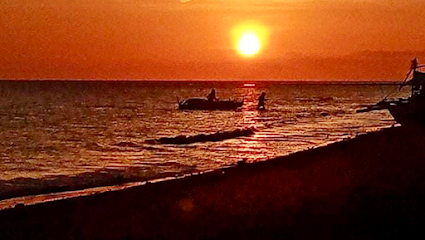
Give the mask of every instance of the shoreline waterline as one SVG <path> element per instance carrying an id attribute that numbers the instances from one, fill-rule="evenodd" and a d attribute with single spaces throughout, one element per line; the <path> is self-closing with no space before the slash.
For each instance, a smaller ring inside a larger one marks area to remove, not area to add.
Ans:
<path id="1" fill-rule="evenodd" d="M 383 85 L 292 85 L 275 82 L 264 82 L 246 85 L 240 82 L 217 82 L 0 82 L 0 88 L 3 93 L 0 97 L 0 165 L 0 199 L 45 193 L 68 191 L 169 177 L 232 166 L 241 161 L 251 163 L 275 158 L 340 141 L 344 139 L 391 126 L 395 122 L 387 110 L 356 114 L 355 110 L 379 101 L 391 91 L 397 90 L 397 86 Z M 215 88 L 220 99 L 245 98 L 244 105 L 236 111 L 178 111 L 176 98 L 203 97 L 211 88 Z M 260 92 L 267 92 L 267 111 L 255 111 Z M 238 129 L 256 128 L 256 132 L 239 137 Z M 401 96 L 409 92 L 405 91 L 395 94 Z"/>
<path id="2" fill-rule="evenodd" d="M 118 183 L 112 185 L 98 186 L 94 186 L 85 188 L 55 192 L 42 192 L 29 195 L 17 196 L 0 200 L 0 211 L 22 205 L 31 205 L 54 201 L 59 201 L 65 199 L 81 197 L 108 192 L 118 191 L 130 188 L 141 186 L 152 183 L 156 183 L 166 181 L 170 181 L 210 173 L 219 173 L 229 169 L 238 168 L 238 164 L 230 166 L 225 166 L 221 168 L 189 173 L 184 174 L 144 180 L 142 181 L 133 181 Z M 311 151 L 316 149 L 325 148 L 341 142 L 349 141 L 363 135 L 371 133 L 384 131 L 387 129 L 395 128 L 393 127 L 384 128 L 376 131 L 360 134 L 354 137 L 348 137 L 339 141 L 327 143 L 310 148 L 269 159 L 251 163 L 245 163 L 254 166 L 255 164 L 270 161 L 275 161 L 278 159 L 287 158 L 291 156 L 305 152 Z M 245 165 L 243 161 L 239 162 Z"/>
<path id="3" fill-rule="evenodd" d="M 425 199 L 424 174 L 425 144 L 422 140 L 424 129 L 394 127 L 362 135 L 355 138 L 265 161 L 251 164 L 240 164 L 236 167 L 188 177 L 114 191 L 26 206 L 22 205 L 0 211 L 0 230 L 4 235 L 4 239 L 62 239 L 66 238 L 77 239 L 188 239 L 232 239 L 243 236 L 247 239 L 275 239 L 278 235 L 295 234 L 304 240 L 330 233 L 337 239 L 343 239 L 354 234 L 364 240 L 364 234 L 379 236 L 396 227 L 404 231 L 406 224 L 425 224 L 423 220 L 424 209 L 422 204 Z M 375 224 L 383 227 L 375 230 Z"/>

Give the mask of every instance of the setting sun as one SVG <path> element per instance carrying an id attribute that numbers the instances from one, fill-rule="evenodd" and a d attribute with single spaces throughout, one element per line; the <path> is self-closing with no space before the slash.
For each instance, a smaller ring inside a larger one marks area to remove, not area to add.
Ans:
<path id="1" fill-rule="evenodd" d="M 261 48 L 261 44 L 259 38 L 253 33 L 246 33 L 242 35 L 238 43 L 238 50 L 242 55 L 249 56 L 256 55 L 254 54 L 258 53 Z"/>
<path id="2" fill-rule="evenodd" d="M 257 55 L 266 48 L 268 40 L 268 35 L 269 35 L 267 27 L 261 24 L 257 23 L 244 23 L 235 26 L 232 31 L 232 35 L 235 51 L 236 49 L 237 53 L 244 57 L 253 57 Z"/>

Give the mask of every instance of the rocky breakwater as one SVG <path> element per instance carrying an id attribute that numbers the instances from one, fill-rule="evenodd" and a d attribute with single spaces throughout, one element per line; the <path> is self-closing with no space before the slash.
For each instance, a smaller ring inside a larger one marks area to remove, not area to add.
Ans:
<path id="1" fill-rule="evenodd" d="M 150 144 L 188 144 L 200 142 L 215 141 L 222 141 L 228 139 L 253 135 L 256 129 L 253 127 L 248 127 L 250 128 L 231 130 L 233 131 L 227 131 L 219 132 L 208 134 L 200 134 L 192 136 L 188 136 L 182 135 L 174 137 L 163 137 L 163 138 L 147 140 L 146 142 Z"/>

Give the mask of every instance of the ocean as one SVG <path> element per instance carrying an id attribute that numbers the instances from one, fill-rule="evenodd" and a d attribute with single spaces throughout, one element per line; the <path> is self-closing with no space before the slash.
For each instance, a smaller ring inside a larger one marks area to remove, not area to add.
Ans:
<path id="1" fill-rule="evenodd" d="M 71 190 L 163 178 L 233 166 L 242 161 L 248 162 L 265 161 L 271 158 L 325 145 L 391 126 L 396 123 L 386 110 L 363 113 L 356 113 L 357 109 L 378 102 L 391 93 L 391 98 L 405 97 L 410 92 L 408 88 L 398 91 L 398 86 L 381 84 L 323 84 L 316 83 L 290 84 L 286 82 L 231 82 L 215 81 L 201 82 L 167 81 L 163 82 L 105 81 L 0 81 L 0 200 L 24 195 Z M 216 89 L 217 97 L 221 99 L 244 99 L 243 108 L 232 111 L 178 111 L 177 100 L 192 97 L 205 97 L 212 88 Z M 251 128 L 255 128 L 254 135 L 212 142 L 200 142 L 184 145 L 154 143 L 149 140 L 182 135 L 191 136 Z M 258 97 L 262 91 L 267 93 L 266 111 L 256 111 Z"/>

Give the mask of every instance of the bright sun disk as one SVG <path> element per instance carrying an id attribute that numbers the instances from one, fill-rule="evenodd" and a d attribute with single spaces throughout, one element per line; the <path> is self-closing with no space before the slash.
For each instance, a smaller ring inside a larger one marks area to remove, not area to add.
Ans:
<path id="1" fill-rule="evenodd" d="M 240 38 L 238 42 L 238 50 L 242 55 L 249 56 L 256 55 L 254 54 L 258 53 L 261 48 L 261 44 L 259 39 L 258 36 L 253 33 L 244 33 Z"/>

